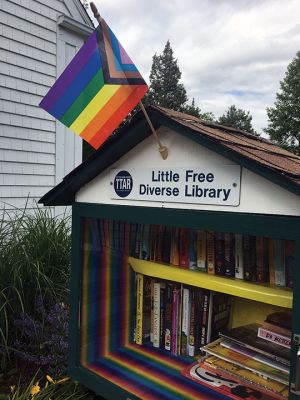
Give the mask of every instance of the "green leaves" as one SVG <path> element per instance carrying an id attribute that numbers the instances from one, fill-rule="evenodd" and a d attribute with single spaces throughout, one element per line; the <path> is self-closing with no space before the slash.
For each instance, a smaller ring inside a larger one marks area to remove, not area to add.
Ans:
<path id="1" fill-rule="evenodd" d="M 300 51 L 296 55 L 296 56 L 288 66 L 284 79 L 280 83 L 280 89 L 276 96 L 276 100 L 273 107 L 267 108 L 268 122 L 268 126 L 264 131 L 269 134 L 271 139 L 284 148 L 288 149 L 296 154 L 300 155 Z"/>
<path id="2" fill-rule="evenodd" d="M 256 133 L 252 126 L 252 117 L 249 111 L 245 111 L 239 108 L 238 109 L 235 105 L 231 105 L 228 109 L 225 114 L 224 114 L 220 117 L 218 122 L 219 124 L 231 127 L 245 131 L 256 135 Z"/>

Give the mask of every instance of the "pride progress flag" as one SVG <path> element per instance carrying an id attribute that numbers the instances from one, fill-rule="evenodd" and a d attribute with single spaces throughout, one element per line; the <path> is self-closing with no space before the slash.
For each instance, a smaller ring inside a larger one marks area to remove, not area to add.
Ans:
<path id="1" fill-rule="evenodd" d="M 66 68 L 40 103 L 41 107 L 97 149 L 118 126 L 139 102 L 148 90 L 148 86 L 114 34 L 104 20 L 103 18 L 98 26 Z"/>

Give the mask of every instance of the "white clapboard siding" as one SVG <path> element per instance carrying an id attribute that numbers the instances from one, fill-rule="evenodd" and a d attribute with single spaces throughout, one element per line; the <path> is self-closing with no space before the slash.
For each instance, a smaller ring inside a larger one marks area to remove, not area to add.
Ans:
<path id="1" fill-rule="evenodd" d="M 69 172 L 81 162 L 82 146 L 81 139 L 77 137 L 38 106 L 40 102 L 62 71 L 84 42 L 92 30 L 92 23 L 79 0 L 0 0 L 0 164 L 0 210 L 17 207 L 22 208 L 26 203 L 29 208 Z"/>
<path id="2" fill-rule="evenodd" d="M 54 177 L 55 169 L 54 164 L 47 164 L 23 162 L 9 161 L 0 161 L 0 168 L 1 174 L 5 174 L 18 176 L 23 177 L 23 175 L 33 175 L 38 176 L 40 175 Z"/>

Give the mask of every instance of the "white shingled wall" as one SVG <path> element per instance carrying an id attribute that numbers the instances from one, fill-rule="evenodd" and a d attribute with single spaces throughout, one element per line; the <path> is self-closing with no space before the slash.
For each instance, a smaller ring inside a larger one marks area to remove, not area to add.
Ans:
<path id="1" fill-rule="evenodd" d="M 23 208 L 28 199 L 28 208 L 32 207 L 33 203 L 62 179 L 64 175 L 81 162 L 81 139 L 75 140 L 72 133 L 63 128 L 48 114 L 37 106 L 64 67 L 80 47 L 91 30 L 91 23 L 78 0 L 47 0 L 47 2 L 35 0 L 0 0 L 0 210 L 17 207 Z M 68 24 L 64 26 L 64 18 L 68 18 Z"/>

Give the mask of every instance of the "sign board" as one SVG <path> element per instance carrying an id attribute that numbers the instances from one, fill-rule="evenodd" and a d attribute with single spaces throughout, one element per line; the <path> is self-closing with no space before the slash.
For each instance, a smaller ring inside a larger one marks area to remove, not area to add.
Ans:
<path id="1" fill-rule="evenodd" d="M 147 201 L 172 202 L 217 205 L 239 206 L 240 197 L 240 166 L 233 166 L 215 165 L 210 167 L 200 168 L 196 167 L 192 168 L 161 168 L 145 169 L 123 170 L 113 169 L 110 176 L 111 196 L 112 199 L 119 199 Z"/>

